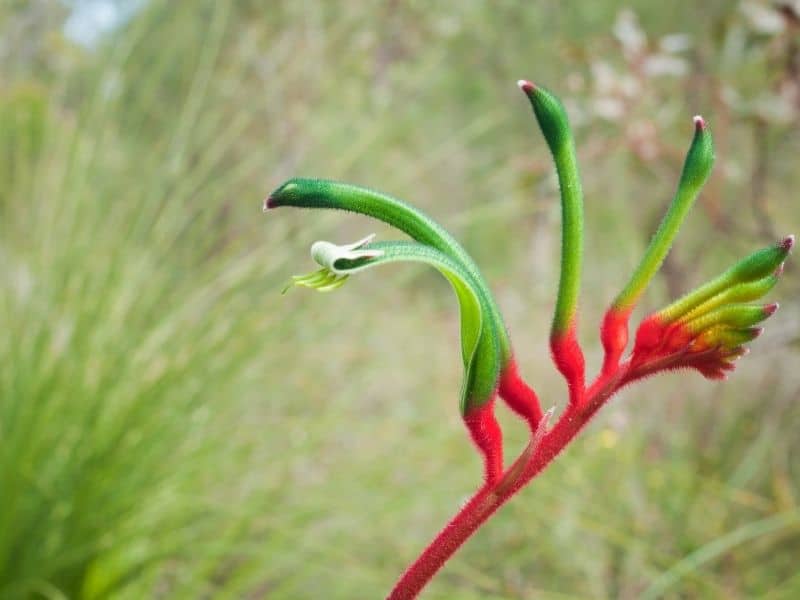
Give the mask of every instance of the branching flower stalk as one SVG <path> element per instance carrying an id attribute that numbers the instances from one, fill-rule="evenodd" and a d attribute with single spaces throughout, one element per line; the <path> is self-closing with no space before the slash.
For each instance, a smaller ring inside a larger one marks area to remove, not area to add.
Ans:
<path id="1" fill-rule="evenodd" d="M 569 385 L 569 403 L 551 427 L 552 410 L 543 413 L 537 394 L 520 376 L 512 346 L 500 310 L 476 264 L 459 243 L 436 222 L 411 205 L 381 193 L 343 183 L 314 179 L 294 178 L 283 184 L 265 200 L 264 210 L 284 206 L 342 209 L 377 218 L 407 234 L 413 241 L 373 242 L 373 236 L 343 247 L 327 242 L 315 242 L 310 253 L 322 269 L 307 275 L 294 277 L 292 284 L 325 292 L 339 288 L 349 276 L 386 263 L 405 261 L 423 263 L 435 268 L 450 282 L 459 304 L 463 371 L 460 408 L 465 425 L 483 460 L 483 485 L 406 570 L 388 596 L 392 600 L 414 599 L 440 568 L 491 515 L 542 471 L 570 442 L 609 398 L 629 383 L 666 370 L 693 369 L 710 379 L 724 379 L 734 368 L 734 361 L 748 353 L 745 345 L 762 333 L 757 324 L 777 311 L 778 304 L 752 304 L 775 286 L 794 241 L 793 235 L 752 254 L 712 280 L 646 318 L 638 325 L 631 354 L 623 359 L 628 343 L 628 322 L 633 309 L 665 259 L 684 220 L 712 169 L 714 154 L 710 131 L 702 117 L 694 117 L 694 136 L 689 148 L 675 196 L 634 273 L 608 308 L 599 331 L 605 354 L 601 371 L 590 385 L 586 385 L 584 356 L 577 337 L 578 304 L 583 250 L 583 200 L 574 142 L 564 106 L 551 92 L 527 81 L 520 81 L 554 160 L 559 183 L 562 207 L 561 269 L 549 344 L 554 363 Z M 502 432 L 493 412 L 497 395 L 529 425 L 531 440 L 510 466 L 504 465 Z"/>

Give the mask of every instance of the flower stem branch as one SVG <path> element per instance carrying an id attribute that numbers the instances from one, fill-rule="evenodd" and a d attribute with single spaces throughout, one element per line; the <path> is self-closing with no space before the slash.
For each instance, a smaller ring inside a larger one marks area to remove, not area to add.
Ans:
<path id="1" fill-rule="evenodd" d="M 542 419 L 537 429 L 531 432 L 531 441 L 518 457 L 496 482 L 484 484 L 441 531 L 401 577 L 387 598 L 391 600 L 410 600 L 416 597 L 427 583 L 449 559 L 489 517 L 529 483 L 562 451 L 610 397 L 627 382 L 630 369 L 626 362 L 612 376 L 600 375 L 577 402 L 570 402 L 554 427 L 546 432 L 547 418 Z"/>

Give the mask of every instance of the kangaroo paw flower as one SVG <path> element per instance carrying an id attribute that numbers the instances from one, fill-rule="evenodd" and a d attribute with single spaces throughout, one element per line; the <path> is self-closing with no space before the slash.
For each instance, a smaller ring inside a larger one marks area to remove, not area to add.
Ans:
<path id="1" fill-rule="evenodd" d="M 436 252 L 440 262 L 445 261 L 470 281 L 470 289 L 478 296 L 487 331 L 491 331 L 492 342 L 496 347 L 500 372 L 508 371 L 513 360 L 511 345 L 502 316 L 488 285 L 470 255 L 442 226 L 418 209 L 403 201 L 382 193 L 361 187 L 328 180 L 301 178 L 293 178 L 283 184 L 270 194 L 264 202 L 264 211 L 286 206 L 335 209 L 354 212 L 378 219 L 402 231 L 418 242 L 416 252 L 421 248 L 428 248 Z M 513 407 L 519 407 L 518 412 L 530 421 L 537 419 L 541 412 L 536 395 L 528 388 L 531 393 L 522 393 L 520 388 L 511 390 L 507 387 L 500 392 L 503 399 Z M 344 278 L 355 270 L 349 269 L 331 270 L 338 278 L 330 278 L 319 289 L 329 290 L 341 286 Z M 349 267 L 360 266 L 343 260 L 335 262 Z M 307 285 L 307 281 L 302 280 L 294 285 Z M 311 274 L 311 282 L 315 284 L 319 281 Z M 350 250 L 364 250 L 363 245 Z M 390 253 L 394 261 L 398 255 Z M 498 373 L 494 373 L 496 386 Z M 379 244 L 370 247 L 384 247 Z"/>
<path id="2" fill-rule="evenodd" d="M 483 456 L 486 481 L 494 481 L 503 470 L 502 433 L 494 415 L 494 402 L 501 375 L 507 364 L 503 359 L 498 340 L 502 333 L 501 325 L 492 319 L 487 302 L 473 276 L 463 265 L 434 248 L 415 242 L 373 242 L 373 235 L 352 244 L 338 245 L 325 241 L 314 242 L 311 251 L 312 258 L 323 268 L 311 274 L 294 278 L 294 284 L 327 292 L 340 287 L 351 275 L 379 265 L 394 262 L 418 262 L 433 266 L 449 281 L 458 299 L 461 319 L 461 341 L 464 372 L 460 405 L 463 418 L 471 436 Z"/>
<path id="3" fill-rule="evenodd" d="M 696 115 L 693 120 L 695 132 L 686 157 L 676 193 L 664 217 L 649 244 L 642 259 L 627 284 L 618 295 L 605 315 L 601 328 L 601 338 L 605 351 L 603 373 L 608 374 L 615 370 L 628 342 L 628 319 L 639 299 L 667 256 L 682 223 L 695 201 L 710 173 L 714 162 L 714 152 L 712 138 L 706 123 L 702 117 Z"/>
<path id="4" fill-rule="evenodd" d="M 338 261 L 347 262 L 354 265 L 362 264 L 382 255 L 382 251 L 376 250 L 364 250 L 363 247 L 369 243 L 375 236 L 372 234 L 357 242 L 347 245 L 337 245 L 323 241 L 317 242 L 311 246 L 311 257 L 324 268 L 305 275 L 293 276 L 291 282 L 283 289 L 284 293 L 293 286 L 307 287 L 322 292 L 334 291 L 344 284 L 348 277 L 348 272 L 337 270 L 334 266 Z"/>
<path id="5" fill-rule="evenodd" d="M 708 378 L 719 379 L 734 368 L 733 360 L 743 356 L 744 346 L 762 334 L 763 328 L 753 326 L 773 315 L 779 304 L 753 305 L 745 303 L 760 299 L 772 289 L 780 278 L 783 264 L 794 244 L 794 236 L 788 236 L 776 244 L 753 253 L 717 277 L 645 319 L 638 328 L 631 360 L 631 368 L 643 375 L 664 369 L 683 368 L 694 368 Z"/>
<path id="6" fill-rule="evenodd" d="M 551 328 L 550 345 L 552 356 L 556 366 L 568 382 L 571 402 L 578 403 L 585 387 L 585 360 L 577 338 L 577 312 L 583 250 L 583 198 L 574 141 L 566 112 L 560 100 L 546 89 L 521 79 L 517 84 L 529 99 L 539 126 L 551 152 L 557 172 L 561 197 L 562 221 L 561 267 L 556 306 Z"/>

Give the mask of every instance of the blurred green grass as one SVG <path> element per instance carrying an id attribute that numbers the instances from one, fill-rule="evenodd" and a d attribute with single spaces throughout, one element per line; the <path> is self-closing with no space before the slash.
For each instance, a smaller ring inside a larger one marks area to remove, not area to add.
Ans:
<path id="1" fill-rule="evenodd" d="M 546 403 L 563 405 L 564 387 L 549 363 L 545 341 L 557 275 L 558 205 L 548 155 L 514 83 L 521 76 L 543 82 L 566 98 L 577 129 L 587 198 L 587 253 L 582 322 L 590 369 L 600 363 L 595 324 L 639 254 L 673 189 L 696 111 L 708 117 L 718 142 L 718 168 L 645 308 L 717 272 L 736 257 L 798 228 L 799 80 L 790 67 L 797 25 L 775 29 L 768 4 L 596 2 L 568 11 L 557 2 L 333 3 L 323 2 L 149 2 L 93 48 L 80 48 L 59 33 L 66 11 L 54 0 L 0 7 L 0 328 L 0 598 L 314 598 L 379 598 L 478 482 L 479 467 L 457 415 L 457 315 L 444 282 L 414 268 L 386 269 L 383 279 L 356 278 L 332 296 L 279 291 L 291 273 L 308 271 L 307 245 L 320 237 L 345 242 L 382 228 L 357 217 L 299 212 L 260 214 L 261 197 L 291 174 L 339 178 L 385 190 L 416 203 L 455 232 L 484 268 L 504 309 L 522 366 Z M 800 550 L 798 358 L 800 331 L 797 267 L 790 263 L 775 296 L 784 306 L 729 382 L 717 385 L 676 373 L 624 391 L 576 444 L 470 542 L 433 582 L 425 598 L 795 598 L 800 592 L 795 558 Z M 504 413 L 510 447 L 522 445 L 524 430 Z"/>

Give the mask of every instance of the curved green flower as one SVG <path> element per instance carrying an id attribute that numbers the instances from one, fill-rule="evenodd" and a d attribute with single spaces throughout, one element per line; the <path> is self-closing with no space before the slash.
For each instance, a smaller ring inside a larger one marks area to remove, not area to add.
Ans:
<path id="1" fill-rule="evenodd" d="M 550 150 L 556 167 L 561 197 L 562 214 L 561 267 L 556 306 L 551 328 L 552 335 L 559 337 L 566 336 L 572 328 L 574 334 L 579 295 L 583 252 L 583 196 L 574 141 L 566 111 L 560 100 L 545 88 L 525 80 L 520 80 L 517 85 L 528 97 L 541 130 Z"/>
<path id="2" fill-rule="evenodd" d="M 498 383 L 499 375 L 512 359 L 510 341 L 498 307 L 476 264 L 466 251 L 444 228 L 415 207 L 393 197 L 361 187 L 327 180 L 294 178 L 277 188 L 265 201 L 265 209 L 285 206 L 338 209 L 368 215 L 389 224 L 412 237 L 419 244 L 405 244 L 401 242 L 389 242 L 351 247 L 349 251 L 380 250 L 384 255 L 372 257 L 363 264 L 369 264 L 400 260 L 414 260 L 428 263 L 439 268 L 452 283 L 454 276 L 475 295 L 480 308 L 481 330 L 487 337 L 486 341 L 481 337 L 476 352 L 481 359 L 474 362 L 466 362 L 468 390 L 462 394 L 462 413 L 472 410 L 489 401 Z M 347 265 L 349 269 L 328 269 L 329 273 L 311 275 L 313 283 L 317 288 L 340 285 L 341 278 L 358 269 L 361 264 L 339 262 L 338 265 Z M 470 332 L 464 333 L 464 304 L 457 288 L 456 290 L 462 305 L 462 339 L 470 339 Z M 469 383 L 474 373 L 483 373 L 475 382 Z M 484 364 L 491 357 L 495 365 Z M 315 285 L 324 281 L 320 287 Z M 490 352 L 490 346 L 496 348 Z"/>
<path id="3" fill-rule="evenodd" d="M 433 266 L 449 281 L 459 302 L 461 327 L 461 344 L 464 375 L 461 393 L 461 413 L 465 414 L 489 401 L 494 395 L 502 364 L 499 339 L 498 323 L 483 316 L 490 313 L 490 307 L 471 273 L 461 264 L 434 248 L 419 243 L 406 241 L 372 242 L 373 235 L 353 244 L 339 245 L 324 241 L 315 242 L 311 249 L 312 258 L 323 268 L 308 275 L 293 277 L 293 285 L 308 287 L 322 291 L 329 291 L 340 287 L 350 275 L 381 265 L 396 262 L 418 262 Z"/>
<path id="4" fill-rule="evenodd" d="M 627 284 L 613 302 L 612 309 L 621 312 L 629 311 L 637 302 L 665 259 L 684 220 L 699 194 L 712 169 L 715 157 L 712 137 L 705 121 L 699 116 L 694 116 L 695 133 L 686 156 L 676 193 L 664 217 L 646 250 L 644 255 Z"/>

